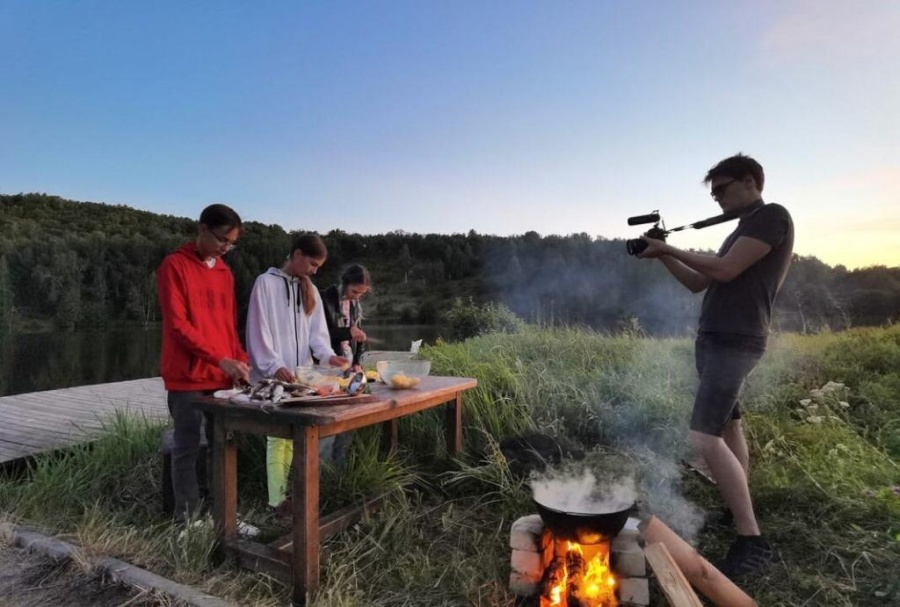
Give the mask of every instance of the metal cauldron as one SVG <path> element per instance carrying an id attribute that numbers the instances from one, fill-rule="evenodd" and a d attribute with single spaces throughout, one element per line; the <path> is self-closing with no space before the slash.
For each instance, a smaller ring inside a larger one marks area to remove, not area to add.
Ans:
<path id="1" fill-rule="evenodd" d="M 548 507 L 533 498 L 539 514 L 545 525 L 554 535 L 556 539 L 572 541 L 581 544 L 595 544 L 605 541 L 609 541 L 619 533 L 625 525 L 630 515 L 638 511 L 638 507 L 636 502 L 624 509 L 616 511 L 598 512 L 567 512 Z"/>

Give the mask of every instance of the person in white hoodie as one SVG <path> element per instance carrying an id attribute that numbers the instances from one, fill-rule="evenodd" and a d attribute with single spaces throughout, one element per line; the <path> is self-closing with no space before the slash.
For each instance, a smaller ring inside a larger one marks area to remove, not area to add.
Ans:
<path id="1" fill-rule="evenodd" d="M 273 267 L 257 277 L 250 296 L 246 332 L 247 349 L 251 363 L 250 380 L 255 383 L 264 378 L 273 378 L 287 382 L 293 381 L 296 367 L 313 365 L 313 357 L 336 367 L 349 367 L 350 361 L 335 354 L 332 348 L 320 295 L 310 278 L 327 259 L 327 249 L 321 238 L 315 234 L 302 234 L 294 240 L 289 256 L 280 269 Z M 287 478 L 293 455 L 293 446 L 290 440 L 267 436 L 267 479 L 269 504 L 280 518 L 287 518 L 292 510 L 286 497 Z M 325 451 L 330 451 L 330 443 L 321 445 Z"/>

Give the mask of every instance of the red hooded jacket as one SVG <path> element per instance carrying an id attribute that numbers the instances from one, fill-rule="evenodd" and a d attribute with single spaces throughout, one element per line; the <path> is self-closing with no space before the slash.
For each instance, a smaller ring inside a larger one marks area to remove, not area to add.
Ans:
<path id="1" fill-rule="evenodd" d="M 240 342 L 237 332 L 237 315 L 233 276 L 229 267 L 220 257 L 211 269 L 198 255 L 195 243 L 190 241 L 166 257 L 157 271 L 157 287 L 163 322 L 162 338 L 161 371 L 166 389 L 170 391 L 207 391 L 233 387 L 231 378 L 217 366 L 224 357 L 247 362 L 248 358 Z"/>

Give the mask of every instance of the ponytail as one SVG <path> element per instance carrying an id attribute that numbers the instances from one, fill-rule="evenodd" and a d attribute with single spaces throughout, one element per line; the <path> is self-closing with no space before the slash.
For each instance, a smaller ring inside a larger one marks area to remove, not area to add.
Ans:
<path id="1" fill-rule="evenodd" d="M 315 293 L 316 289 L 309 277 L 305 276 L 299 279 L 299 284 L 303 309 L 306 315 L 307 316 L 311 316 L 315 308 L 316 302 Z"/>
<path id="2" fill-rule="evenodd" d="M 319 235 L 312 233 L 300 234 L 294 241 L 291 250 L 291 255 L 298 250 L 305 256 L 324 260 L 327 256 L 327 248 Z M 300 293 L 304 312 L 307 316 L 311 316 L 315 308 L 316 300 L 316 289 L 309 276 L 302 276 L 299 281 Z"/>

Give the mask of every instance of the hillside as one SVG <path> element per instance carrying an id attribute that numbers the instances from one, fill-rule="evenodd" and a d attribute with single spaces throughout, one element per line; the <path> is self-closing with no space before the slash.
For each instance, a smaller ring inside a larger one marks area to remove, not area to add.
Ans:
<path id="1" fill-rule="evenodd" d="M 523 318 L 547 324 L 584 325 L 607 330 L 636 324 L 652 334 L 686 334 L 695 324 L 700 297 L 687 293 L 657 264 L 641 262 L 626 255 L 623 241 L 591 237 L 587 234 L 541 236 L 536 231 L 509 237 L 476 234 L 411 234 L 400 231 L 372 236 L 334 230 L 324 235 L 330 257 L 315 281 L 322 287 L 334 281 L 345 263 L 366 264 L 373 277 L 373 291 L 364 302 L 369 322 L 435 323 L 457 298 L 503 302 Z M 43 194 L 0 195 L 0 324 L 4 329 L 49 323 L 62 328 L 101 326 L 110 323 L 152 323 L 159 319 L 153 274 L 164 255 L 195 234 L 195 219 L 143 212 L 126 206 L 74 201 Z M 797 257 L 776 307 L 773 322 L 777 330 L 806 332 L 894 322 L 900 311 L 900 268 L 879 267 L 850 271 L 840 266 L 832 268 L 813 258 Z M 279 265 L 289 250 L 291 235 L 279 226 L 248 222 L 238 247 L 226 257 L 235 272 L 238 301 L 244 308 L 255 277 L 271 265 Z"/>

